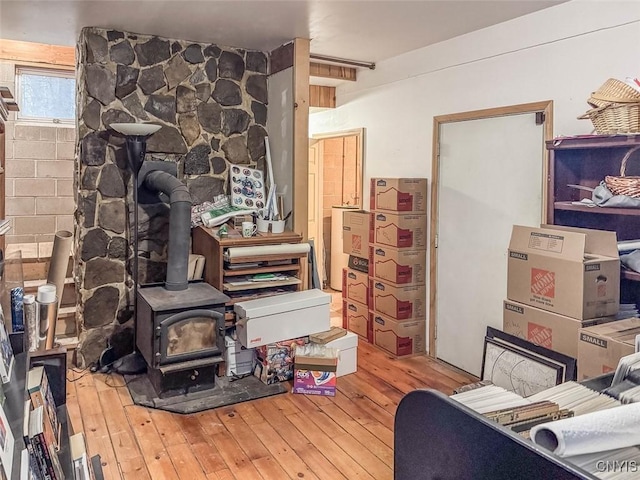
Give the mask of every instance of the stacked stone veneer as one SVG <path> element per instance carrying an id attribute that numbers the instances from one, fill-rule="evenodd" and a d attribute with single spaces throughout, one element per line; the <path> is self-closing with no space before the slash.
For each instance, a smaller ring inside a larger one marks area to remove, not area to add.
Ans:
<path id="1" fill-rule="evenodd" d="M 76 163 L 76 283 L 79 293 L 80 344 L 78 351 L 78 364 L 85 367 L 96 360 L 108 343 L 127 354 L 132 348 L 132 318 L 131 235 L 132 175 L 128 167 L 123 138 L 108 128 L 113 122 L 152 122 L 163 127 L 147 141 L 147 158 L 177 163 L 178 176 L 188 187 L 195 203 L 200 203 L 226 191 L 229 164 L 264 167 L 267 108 L 267 57 L 265 53 L 95 28 L 84 28 L 78 42 L 78 157 Z M 165 204 L 140 204 L 139 215 L 139 280 L 141 284 L 164 281 L 166 272 L 166 253 L 168 234 L 168 213 Z"/>

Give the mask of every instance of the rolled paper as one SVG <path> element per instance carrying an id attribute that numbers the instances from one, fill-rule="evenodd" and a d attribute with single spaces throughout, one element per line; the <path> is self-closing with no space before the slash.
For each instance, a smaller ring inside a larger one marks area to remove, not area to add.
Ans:
<path id="1" fill-rule="evenodd" d="M 12 332 L 24 332 L 24 316 L 23 303 L 24 291 L 22 287 L 16 287 L 11 289 L 10 295 L 11 305 Z"/>
<path id="2" fill-rule="evenodd" d="M 38 325 L 36 319 L 36 310 L 35 295 L 24 295 L 23 301 L 24 311 L 24 319 L 26 335 L 26 343 L 27 351 L 32 352 L 38 350 Z"/>
<path id="3" fill-rule="evenodd" d="M 66 277 L 73 238 L 73 234 L 69 231 L 61 230 L 55 234 L 47 279 L 47 283 L 55 285 L 58 298 L 58 307 L 61 300 L 64 287 L 64 282 Z"/>
<path id="4" fill-rule="evenodd" d="M 561 457 L 565 457 L 600 452 L 629 447 L 640 444 L 640 403 L 634 403 L 547 423 L 534 426 L 531 430 L 530 437 L 534 443 L 543 447 Z"/>
<path id="5" fill-rule="evenodd" d="M 55 334 L 58 306 L 58 299 L 56 295 L 56 287 L 52 284 L 46 284 L 38 287 L 36 299 L 36 320 L 38 327 L 38 350 L 47 350 L 53 348 L 55 339 Z"/>

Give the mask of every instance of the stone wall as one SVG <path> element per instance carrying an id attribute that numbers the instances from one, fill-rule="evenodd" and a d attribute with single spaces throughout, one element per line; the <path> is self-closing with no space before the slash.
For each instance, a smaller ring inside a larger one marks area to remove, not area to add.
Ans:
<path id="1" fill-rule="evenodd" d="M 108 342 L 123 354 L 132 351 L 132 319 L 131 234 L 132 176 L 127 166 L 124 139 L 109 128 L 112 122 L 151 122 L 163 127 L 148 140 L 146 157 L 176 163 L 179 177 L 188 186 L 195 204 L 210 200 L 227 189 L 227 173 L 230 163 L 264 168 L 267 109 L 267 55 L 262 52 L 93 28 L 84 28 L 78 44 L 78 157 L 76 163 L 77 204 L 76 217 L 76 284 L 79 290 L 80 340 L 78 364 L 85 367 L 96 361 Z M 168 225 L 166 206 L 161 204 L 141 205 L 139 211 L 139 280 L 141 284 L 164 281 Z"/>

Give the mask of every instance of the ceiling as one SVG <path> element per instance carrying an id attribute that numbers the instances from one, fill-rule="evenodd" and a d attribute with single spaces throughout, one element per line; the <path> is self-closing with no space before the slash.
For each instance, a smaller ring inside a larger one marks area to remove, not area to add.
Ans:
<path id="1" fill-rule="evenodd" d="M 369 62 L 377 62 L 416 49 L 561 3 L 566 0 L 443 0 L 382 1 L 292 0 L 285 1 L 263 0 L 68 0 L 62 1 L 0 0 L 0 38 L 60 45 L 74 45 L 82 27 L 92 26 L 242 48 L 269 51 L 297 37 L 311 39 L 311 53 Z"/>

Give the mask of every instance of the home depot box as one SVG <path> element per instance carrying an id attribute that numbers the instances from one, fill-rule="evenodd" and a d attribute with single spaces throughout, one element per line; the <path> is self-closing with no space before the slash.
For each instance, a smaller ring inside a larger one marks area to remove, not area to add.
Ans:
<path id="1" fill-rule="evenodd" d="M 349 331 L 343 336 L 324 344 L 328 347 L 337 349 L 338 353 L 338 361 L 337 365 L 336 376 L 340 377 L 357 371 L 357 357 L 358 335 Z"/>
<path id="2" fill-rule="evenodd" d="M 617 318 L 613 316 L 583 320 L 579 320 L 520 303 L 506 300 L 503 303 L 503 331 L 527 340 L 535 344 L 575 358 L 578 354 L 578 329 L 613 321 Z"/>
<path id="3" fill-rule="evenodd" d="M 513 229 L 509 246 L 507 288 L 507 296 L 509 300 L 516 301 L 581 320 L 617 314 L 619 307 L 620 275 L 620 265 L 617 248 L 616 234 L 611 232 L 564 227 L 546 226 L 546 228 L 535 228 L 515 225 Z"/>
<path id="4" fill-rule="evenodd" d="M 303 291 L 288 293 L 236 303 L 234 309 L 236 316 L 236 332 L 241 344 L 247 348 L 260 346 L 290 338 L 296 338 L 319 332 L 325 331 L 330 328 L 330 307 L 331 295 L 318 289 L 312 289 Z"/>
<path id="5" fill-rule="evenodd" d="M 342 297 L 346 299 L 355 301 L 365 305 L 367 305 L 369 300 L 369 278 L 368 274 L 355 270 L 347 268 L 344 268 L 342 274 Z"/>
<path id="6" fill-rule="evenodd" d="M 271 384 L 286 381 L 293 379 L 294 373 L 294 361 L 295 347 L 298 345 L 305 345 L 308 341 L 308 337 L 301 337 L 272 343 L 255 348 L 255 361 L 253 375 L 260 379 L 264 384 Z"/>
<path id="7" fill-rule="evenodd" d="M 338 361 L 338 353 L 336 349 L 320 345 L 309 344 L 301 347 L 296 347 L 294 366 L 294 378 L 293 393 L 313 395 L 331 396 L 335 396 L 336 392 L 336 373 Z M 320 351 L 321 356 L 317 355 Z"/>
<path id="8" fill-rule="evenodd" d="M 368 250 L 365 258 L 359 257 L 353 255 L 349 255 L 348 260 L 348 268 L 362 272 L 368 274 L 369 272 L 369 267 Z"/>
<path id="9" fill-rule="evenodd" d="M 344 300 L 342 313 L 343 319 L 343 328 L 353 332 L 360 336 L 369 342 L 372 342 L 372 333 L 369 315 L 369 311 L 367 305 L 349 300 Z"/>
<path id="10" fill-rule="evenodd" d="M 369 274 L 373 277 L 397 285 L 424 285 L 426 281 L 426 250 L 402 250 L 376 245 L 369 247 Z"/>
<path id="11" fill-rule="evenodd" d="M 423 178 L 372 178 L 370 182 L 370 210 L 375 211 L 404 212 L 420 213 L 427 214 L 427 179 Z"/>
<path id="12" fill-rule="evenodd" d="M 387 246 L 395 248 L 403 248 L 426 249 L 428 243 L 427 234 L 427 216 L 423 214 L 397 214 L 385 212 L 374 212 L 372 215 L 372 240 L 375 244 Z"/>
<path id="13" fill-rule="evenodd" d="M 414 318 L 426 318 L 427 313 L 426 296 L 426 285 L 400 286 L 390 284 L 374 278 L 370 278 L 369 283 L 369 305 L 371 309 L 397 320 L 404 320 Z"/>
<path id="14" fill-rule="evenodd" d="M 635 352 L 635 337 L 640 334 L 640 318 L 631 318 L 586 328 L 579 330 L 578 355 L 578 370 L 579 380 L 595 377 L 615 370 L 620 359 Z"/>
<path id="15" fill-rule="evenodd" d="M 392 354 L 396 356 L 407 356 L 426 352 L 426 319 L 396 321 L 378 313 L 372 313 L 372 319 L 374 344 Z"/>
<path id="16" fill-rule="evenodd" d="M 368 253 L 368 249 L 370 241 L 370 213 L 363 210 L 345 210 L 343 213 L 343 253 L 360 257 L 366 257 Z"/>

